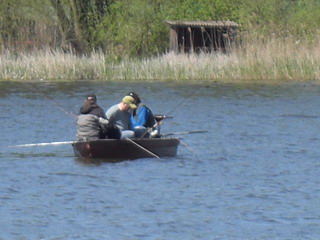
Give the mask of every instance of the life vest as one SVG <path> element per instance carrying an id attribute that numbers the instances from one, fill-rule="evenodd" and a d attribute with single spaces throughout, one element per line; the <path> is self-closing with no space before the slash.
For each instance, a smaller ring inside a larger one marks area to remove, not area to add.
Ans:
<path id="1" fill-rule="evenodd" d="M 147 119 L 144 125 L 143 126 L 147 128 L 150 128 L 154 126 L 156 122 L 155 121 L 154 116 L 151 110 L 147 106 L 142 103 L 140 103 L 134 113 L 134 118 L 137 122 L 138 121 L 139 113 L 140 109 L 143 107 L 147 108 L 146 109 Z"/>

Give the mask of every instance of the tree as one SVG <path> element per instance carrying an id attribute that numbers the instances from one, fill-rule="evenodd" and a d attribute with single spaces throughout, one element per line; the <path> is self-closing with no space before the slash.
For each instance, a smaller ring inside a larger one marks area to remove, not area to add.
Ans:
<path id="1" fill-rule="evenodd" d="M 230 20 L 240 23 L 242 29 L 250 31 L 261 37 L 267 37 L 275 33 L 280 35 L 291 34 L 296 36 L 316 39 L 319 32 L 320 0 L 189 0 L 0 0 L 0 46 L 8 48 L 12 47 L 19 50 L 50 47 L 55 48 L 71 49 L 77 54 L 87 53 L 94 49 L 102 49 L 117 55 L 144 56 L 164 53 L 168 45 L 169 29 L 164 20 Z"/>
<path id="2" fill-rule="evenodd" d="M 0 3 L 0 44 L 6 47 L 20 45 L 21 43 L 28 42 L 34 35 L 34 28 L 35 18 L 31 17 L 34 10 L 34 5 L 29 5 L 30 1 L 16 0 L 15 1 L 9 0 L 1 0 Z"/>
<path id="3" fill-rule="evenodd" d="M 77 53 L 85 53 L 92 49 L 89 48 L 94 47 L 93 40 L 93 36 L 96 36 L 95 31 L 96 27 L 100 22 L 103 16 L 107 15 L 107 8 L 109 4 L 110 0 L 49 0 L 52 6 L 55 10 L 64 36 L 65 45 L 69 46 Z"/>
<path id="4" fill-rule="evenodd" d="M 100 42 L 107 42 L 107 50 L 113 52 L 117 55 L 144 56 L 151 54 L 156 54 L 163 51 L 166 45 L 168 36 L 166 30 L 166 26 L 164 22 L 164 13 L 162 10 L 164 4 L 167 0 L 163 1 L 159 0 L 123 0 L 119 1 L 115 1 L 110 7 L 110 14 L 104 18 L 103 22 L 99 27 L 99 36 Z"/>

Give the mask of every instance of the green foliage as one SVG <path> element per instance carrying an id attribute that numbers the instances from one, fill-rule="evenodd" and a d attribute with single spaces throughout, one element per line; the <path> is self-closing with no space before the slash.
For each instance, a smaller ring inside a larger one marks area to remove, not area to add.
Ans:
<path id="1" fill-rule="evenodd" d="M 318 29 L 320 25 L 320 2 L 317 0 L 258 0 L 253 1 L 251 0 L 244 0 L 240 9 L 239 22 L 243 24 L 244 29 L 255 32 L 261 36 L 270 36 L 270 34 L 275 34 L 282 37 L 293 36 L 298 38 L 305 37 L 307 38 L 314 35 L 316 29 Z"/>
<path id="2" fill-rule="evenodd" d="M 264 39 L 272 36 L 291 37 L 302 39 L 314 40 L 318 39 L 320 22 L 320 0 L 315 0 L 0 0 L 0 45 L 10 47 L 14 42 L 35 41 L 51 47 L 62 47 L 64 42 L 69 43 L 74 41 L 74 45 L 83 44 L 81 50 L 103 49 L 111 54 L 111 59 L 118 59 L 125 56 L 146 56 L 155 55 L 165 52 L 168 47 L 169 28 L 164 21 L 169 20 L 230 20 L 240 23 L 242 32 L 249 32 L 253 36 Z"/>
<path id="3" fill-rule="evenodd" d="M 25 39 L 27 34 L 24 28 L 26 23 L 31 20 L 29 12 L 32 8 L 26 9 L 21 8 L 21 6 L 25 6 L 25 4 L 22 0 L 18 1 L 2 0 L 0 3 L 0 34 L 3 40 L 12 41 L 17 41 L 21 39 Z"/>
<path id="4" fill-rule="evenodd" d="M 56 32 L 54 28 L 56 21 L 52 9 L 46 0 L 0 0 L 0 47 L 11 48 L 19 51 L 24 50 L 31 50 L 36 47 L 41 48 L 39 47 L 52 46 L 53 38 L 57 38 Z"/>
<path id="5" fill-rule="evenodd" d="M 295 35 L 310 37 L 314 37 L 318 38 L 320 33 L 319 31 L 320 19 L 320 1 L 316 0 L 300 0 L 298 1 L 297 1 L 295 10 L 288 20 L 287 28 L 290 31 Z"/>
<path id="6" fill-rule="evenodd" d="M 166 6 L 167 10 L 166 18 L 172 20 L 238 20 L 237 13 L 238 15 L 238 9 L 240 5 L 241 1 L 239 0 L 173 0 L 168 2 Z"/>
<path id="7" fill-rule="evenodd" d="M 86 40 L 91 48 L 96 48 L 98 44 L 97 41 L 97 35 L 99 34 L 97 31 L 97 26 L 101 23 L 102 19 L 107 13 L 109 2 L 108 0 L 84 0 L 80 1 L 77 1 L 77 8 L 79 15 L 79 23 L 80 23 L 83 34 L 83 36 Z"/>
<path id="8" fill-rule="evenodd" d="M 121 1 L 116 1 L 110 6 L 109 15 L 105 17 L 97 32 L 99 33 L 100 45 L 105 41 L 107 49 L 117 55 L 142 56 L 158 54 L 164 52 L 168 47 L 168 27 L 163 20 L 237 20 L 238 11 L 240 0 L 174 0 L 153 1 L 151 0 L 123 0 Z"/>
<path id="9" fill-rule="evenodd" d="M 141 56 L 152 54 L 156 54 L 165 49 L 167 36 L 165 23 L 163 21 L 164 17 L 161 11 L 161 1 L 143 0 L 137 0 L 135 1 L 127 0 L 117 1 L 110 6 L 110 14 L 105 17 L 99 28 L 99 36 L 101 43 L 106 42 L 108 51 L 118 55 Z"/>

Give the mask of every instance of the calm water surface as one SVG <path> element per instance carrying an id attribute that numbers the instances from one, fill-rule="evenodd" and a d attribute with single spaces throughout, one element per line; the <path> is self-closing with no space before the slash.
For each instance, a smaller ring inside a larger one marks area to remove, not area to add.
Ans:
<path id="1" fill-rule="evenodd" d="M 0 82 L 1 139 L 0 144 L 0 229 L 0 239 L 39 239 L 150 240 L 277 239 L 320 239 L 320 148 L 319 128 L 320 122 L 320 86 L 311 83 L 264 86 L 260 85 L 244 85 L 192 84 L 186 85 L 150 83 L 146 84 L 86 83 L 81 82 L 67 83 L 31 83 L 41 94 L 22 83 Z M 73 148 L 69 145 L 11 148 L 7 147 L 22 144 L 75 140 L 75 126 L 73 117 L 65 112 L 77 113 L 86 93 L 95 92 L 98 97 L 98 103 L 105 109 L 119 101 L 123 95 L 132 90 L 138 92 L 155 113 L 169 114 L 174 118 L 166 120 L 162 128 L 164 134 L 207 129 L 209 133 L 181 135 L 182 143 L 175 158 L 155 159 L 142 159 L 118 163 L 86 164 L 73 157 Z"/>

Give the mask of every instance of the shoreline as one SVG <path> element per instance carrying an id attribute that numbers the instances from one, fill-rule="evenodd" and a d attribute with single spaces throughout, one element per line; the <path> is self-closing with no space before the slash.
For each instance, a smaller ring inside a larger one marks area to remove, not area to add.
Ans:
<path id="1" fill-rule="evenodd" d="M 243 80 L 235 79 L 209 80 L 203 79 L 183 80 L 177 81 L 173 80 L 141 79 L 137 80 L 137 79 L 126 80 L 118 79 L 107 80 L 95 79 L 0 79 L 0 84 L 5 82 L 18 83 L 76 83 L 83 83 L 83 82 L 116 84 L 164 84 L 171 85 L 169 84 L 178 85 L 184 85 L 205 86 L 209 87 L 212 85 L 246 85 L 251 86 L 259 85 L 263 86 L 292 85 L 308 84 L 309 85 L 320 85 L 320 80 L 300 80 L 296 79 L 284 80 L 272 80 L 268 79 L 260 80 L 251 80 L 241 79 Z"/>

